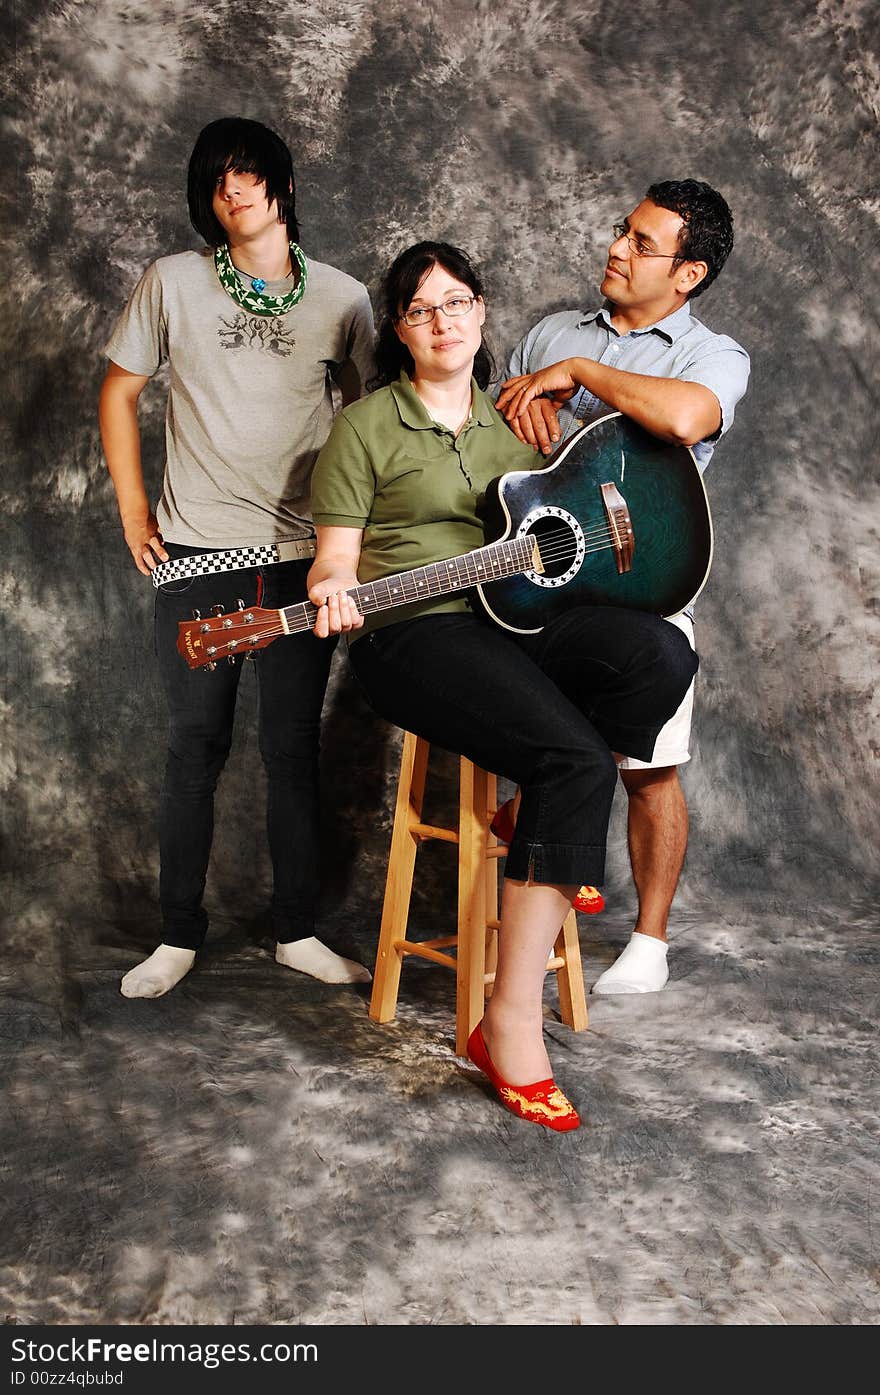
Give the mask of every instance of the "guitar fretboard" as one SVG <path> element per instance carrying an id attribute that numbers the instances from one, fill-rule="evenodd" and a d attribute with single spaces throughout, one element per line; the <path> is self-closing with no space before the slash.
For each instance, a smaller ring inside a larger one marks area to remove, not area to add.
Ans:
<path id="1" fill-rule="evenodd" d="M 463 555 L 351 588 L 347 594 L 354 599 L 361 613 L 365 616 L 427 598 L 451 594 L 474 586 L 534 569 L 537 549 L 535 537 L 526 535 L 517 539 L 496 543 Z M 284 608 L 281 612 L 289 634 L 313 628 L 318 610 L 313 603 L 307 601 Z"/>

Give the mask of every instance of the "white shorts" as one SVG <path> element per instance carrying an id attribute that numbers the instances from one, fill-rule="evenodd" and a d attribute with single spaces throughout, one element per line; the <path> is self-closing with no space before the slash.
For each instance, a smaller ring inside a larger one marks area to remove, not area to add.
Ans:
<path id="1" fill-rule="evenodd" d="M 618 768 L 623 770 L 661 768 L 680 765 L 690 760 L 689 743 L 694 695 L 694 681 L 692 681 L 678 709 L 661 729 L 657 739 L 652 759 L 648 762 L 625 756 L 618 759 Z M 681 630 L 688 639 L 692 649 L 695 648 L 693 624 L 688 615 L 680 614 L 667 621 Z"/>

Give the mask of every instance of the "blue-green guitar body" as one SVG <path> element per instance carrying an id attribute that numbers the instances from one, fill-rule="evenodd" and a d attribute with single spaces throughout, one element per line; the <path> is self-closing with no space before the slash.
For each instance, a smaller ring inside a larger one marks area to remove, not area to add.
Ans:
<path id="1" fill-rule="evenodd" d="M 711 515 L 702 479 L 690 449 L 659 440 L 616 411 L 583 428 L 561 444 L 543 468 L 500 475 L 487 492 L 487 537 L 502 541 L 530 534 L 537 539 L 544 571 L 527 571 L 476 588 L 487 614 L 504 627 L 522 633 L 536 632 L 558 611 L 578 605 L 613 605 L 671 616 L 681 612 L 699 593 L 708 577 L 713 547 Z"/>

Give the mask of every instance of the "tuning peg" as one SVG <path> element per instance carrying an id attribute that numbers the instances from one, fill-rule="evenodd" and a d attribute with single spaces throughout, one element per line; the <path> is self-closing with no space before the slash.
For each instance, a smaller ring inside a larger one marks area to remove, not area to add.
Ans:
<path id="1" fill-rule="evenodd" d="M 218 616 L 222 615 L 224 613 L 224 609 L 221 604 L 217 604 L 211 607 L 211 611 L 213 615 Z"/>
<path id="2" fill-rule="evenodd" d="M 234 666 L 236 662 L 236 656 L 232 655 L 227 657 L 227 663 L 232 666 Z"/>
<path id="3" fill-rule="evenodd" d="M 197 620 L 201 619 L 201 611 L 195 607 L 192 612 L 192 619 Z"/>
<path id="4" fill-rule="evenodd" d="M 245 601 L 239 598 L 236 603 L 239 611 L 243 611 L 245 608 Z"/>
<path id="5" fill-rule="evenodd" d="M 204 666 L 207 672 L 211 672 L 215 671 L 217 667 L 216 662 L 211 661 Z"/>
<path id="6" fill-rule="evenodd" d="M 247 661 L 253 661 L 255 658 L 255 651 L 246 651 L 243 658 Z"/>

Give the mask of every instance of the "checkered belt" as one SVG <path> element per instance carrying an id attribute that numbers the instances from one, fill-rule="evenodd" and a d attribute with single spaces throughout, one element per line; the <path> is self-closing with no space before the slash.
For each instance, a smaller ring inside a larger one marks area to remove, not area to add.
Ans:
<path id="1" fill-rule="evenodd" d="M 164 584 L 211 574 L 263 566 L 287 561 L 315 557 L 315 539 L 302 539 L 252 547 L 239 547 L 195 555 L 160 563 L 151 573 L 153 584 L 157 588 Z"/>

